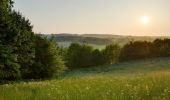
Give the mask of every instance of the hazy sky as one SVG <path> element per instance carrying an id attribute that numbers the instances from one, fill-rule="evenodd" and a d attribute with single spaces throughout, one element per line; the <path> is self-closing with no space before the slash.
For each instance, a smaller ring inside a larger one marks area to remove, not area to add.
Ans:
<path id="1" fill-rule="evenodd" d="M 132 35 L 170 35 L 170 0 L 15 0 L 14 8 L 19 11 L 25 16 L 29 18 L 34 27 L 34 32 L 49 33 L 82 33 L 80 34 L 87 33 L 105 33 L 109 34 Z"/>

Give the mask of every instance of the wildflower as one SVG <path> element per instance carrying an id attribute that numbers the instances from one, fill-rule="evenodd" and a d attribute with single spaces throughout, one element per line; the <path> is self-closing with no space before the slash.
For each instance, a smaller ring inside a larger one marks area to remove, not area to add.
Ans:
<path id="1" fill-rule="evenodd" d="M 86 90 L 89 90 L 91 88 L 87 87 L 86 86 Z"/>

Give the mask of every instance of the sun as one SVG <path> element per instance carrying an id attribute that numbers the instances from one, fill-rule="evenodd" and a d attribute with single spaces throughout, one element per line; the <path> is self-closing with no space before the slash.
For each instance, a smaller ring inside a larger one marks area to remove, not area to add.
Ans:
<path id="1" fill-rule="evenodd" d="M 150 20 L 151 19 L 147 16 L 142 16 L 140 19 L 141 24 L 147 25 L 148 23 L 149 25 Z"/>

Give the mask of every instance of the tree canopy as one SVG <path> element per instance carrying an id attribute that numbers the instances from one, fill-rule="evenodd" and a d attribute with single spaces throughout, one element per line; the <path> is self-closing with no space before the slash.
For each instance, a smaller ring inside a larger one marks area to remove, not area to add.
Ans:
<path id="1" fill-rule="evenodd" d="M 57 50 L 55 44 L 51 41 L 46 39 L 39 36 L 36 36 L 32 29 L 33 28 L 29 20 L 24 17 L 23 16 L 20 12 L 16 12 L 16 11 L 12 9 L 14 1 L 10 0 L 0 0 L 0 79 L 3 80 L 12 80 L 22 78 L 46 78 L 53 77 L 55 73 L 56 74 L 59 74 L 64 68 L 64 62 L 63 64 L 62 59 L 59 54 L 58 56 Z M 37 69 L 40 68 L 44 70 L 35 70 L 38 72 L 35 74 L 32 74 L 36 71 L 33 69 Z M 47 74 L 42 75 L 43 71 L 49 73 Z M 38 60 L 39 57 L 44 57 L 43 61 L 42 59 Z M 43 53 L 40 49 L 44 50 Z M 40 67 L 39 63 L 42 63 Z M 38 71 L 39 71 L 41 72 L 39 74 Z M 50 69 L 50 74 L 49 72 Z"/>

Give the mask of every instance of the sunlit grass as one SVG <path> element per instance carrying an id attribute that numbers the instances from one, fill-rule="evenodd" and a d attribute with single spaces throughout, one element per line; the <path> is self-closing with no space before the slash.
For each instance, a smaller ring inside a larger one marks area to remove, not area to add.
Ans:
<path id="1" fill-rule="evenodd" d="M 135 62 L 124 63 L 105 67 L 104 71 L 102 67 L 100 68 L 94 68 L 88 69 L 69 72 L 66 75 L 66 76 L 60 79 L 43 81 L 39 82 L 23 82 L 12 84 L 5 84 L 0 86 L 0 100 L 169 100 L 170 98 L 170 59 L 158 59 L 154 60 L 151 60 Z M 79 74 L 75 74 L 78 72 L 79 71 Z"/>

